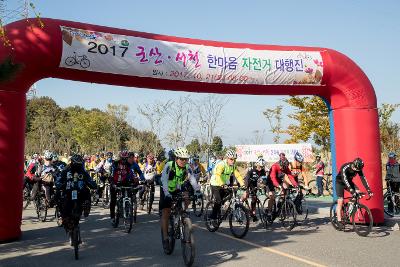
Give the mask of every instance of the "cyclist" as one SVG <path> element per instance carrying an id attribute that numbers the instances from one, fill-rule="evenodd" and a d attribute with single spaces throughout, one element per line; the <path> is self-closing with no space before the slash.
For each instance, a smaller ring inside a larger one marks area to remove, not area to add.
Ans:
<path id="1" fill-rule="evenodd" d="M 106 154 L 106 158 L 101 160 L 99 164 L 96 166 L 95 171 L 99 173 L 98 195 L 101 198 L 103 195 L 104 184 L 109 177 L 111 177 L 112 166 L 114 162 L 113 159 L 113 153 L 111 152 L 107 152 Z"/>
<path id="2" fill-rule="evenodd" d="M 144 181 L 145 179 L 142 171 L 139 166 L 135 160 L 137 153 L 131 152 L 128 153 L 128 158 L 127 160 L 130 166 L 130 167 L 135 179 L 136 178 L 140 180 L 140 181 Z"/>
<path id="3" fill-rule="evenodd" d="M 53 166 L 52 161 L 53 156 L 51 152 L 46 150 L 44 153 L 44 164 L 39 167 L 36 173 L 36 175 L 40 177 L 40 181 L 37 181 L 33 187 L 31 194 L 31 198 L 34 199 L 36 195 L 40 188 L 41 187 L 42 187 L 45 193 L 45 203 L 48 207 L 49 205 L 54 203 L 50 203 L 51 197 L 51 191 L 54 184 L 54 179 L 57 174 L 58 170 L 57 168 Z"/>
<path id="4" fill-rule="evenodd" d="M 64 198 L 58 198 L 61 215 L 64 227 L 67 227 L 68 220 L 71 215 L 73 207 L 72 208 L 71 195 L 72 197 L 71 187 L 74 181 L 74 178 L 78 178 L 78 183 L 79 193 L 78 191 L 79 208 L 81 209 L 80 213 L 83 211 L 85 217 L 89 216 L 90 208 L 90 192 L 88 188 L 94 189 L 96 188 L 96 184 L 85 170 L 84 167 L 84 161 L 81 155 L 75 154 L 71 156 L 70 162 L 56 179 L 55 184 L 57 191 L 57 196 L 64 195 Z M 64 194 L 60 193 L 63 192 Z"/>
<path id="5" fill-rule="evenodd" d="M 323 180 L 325 165 L 323 161 L 322 162 L 321 157 L 320 155 L 316 155 L 316 164 L 314 168 L 315 170 L 316 180 L 318 191 L 318 196 L 323 196 Z"/>
<path id="6" fill-rule="evenodd" d="M 144 173 L 145 183 L 147 187 L 150 187 L 150 196 L 146 196 L 150 197 L 149 202 L 150 209 L 151 211 L 151 207 L 154 200 L 155 186 L 156 166 L 156 165 L 153 153 L 149 153 L 146 157 L 146 162 L 143 167 L 142 172 Z M 143 210 L 144 203 L 144 199 L 143 196 L 146 188 L 145 186 L 140 190 L 139 195 L 139 197 L 141 201 L 140 204 L 140 209 Z"/>
<path id="7" fill-rule="evenodd" d="M 356 185 L 353 183 L 353 178 L 358 174 L 362 182 L 370 197 L 373 195 L 373 194 L 363 173 L 362 170 L 364 166 L 364 163 L 361 158 L 355 158 L 352 162 L 348 162 L 342 165 L 336 177 L 336 193 L 338 198 L 337 203 L 336 211 L 339 228 L 343 227 L 341 210 L 343 205 L 344 191 L 345 189 L 349 191 L 354 196 L 360 192 Z"/>
<path id="8" fill-rule="evenodd" d="M 186 210 L 189 204 L 188 193 L 187 191 L 190 185 L 195 190 L 197 195 L 200 187 L 197 183 L 193 174 L 188 164 L 189 154 L 186 148 L 180 147 L 174 151 L 175 160 L 167 162 L 163 170 L 161 180 L 161 184 L 159 209 L 162 211 L 161 222 L 161 227 L 163 235 L 163 243 L 164 249 L 169 249 L 168 234 L 168 222 L 171 211 L 172 201 L 172 195 L 182 191 L 185 199 L 184 208 Z"/>
<path id="9" fill-rule="evenodd" d="M 393 152 L 388 153 L 388 161 L 386 165 L 386 175 L 385 179 L 387 183 L 387 187 L 391 188 L 393 192 L 399 192 L 400 188 L 400 166 L 396 159 L 397 155 Z M 393 212 L 393 204 L 390 197 L 389 196 L 388 209 L 391 212 Z"/>
<path id="10" fill-rule="evenodd" d="M 268 177 L 267 181 L 268 195 L 271 201 L 268 202 L 268 210 L 272 212 L 272 206 L 275 200 L 275 188 L 279 188 L 281 190 L 282 188 L 287 189 L 291 186 L 297 187 L 298 185 L 296 181 L 289 168 L 289 162 L 286 158 L 285 153 L 280 153 L 279 156 L 280 157 L 279 161 L 273 164 L 272 165 L 269 171 Z"/>
<path id="11" fill-rule="evenodd" d="M 37 174 L 37 172 L 39 169 L 41 164 L 39 155 L 37 154 L 33 154 L 25 173 L 25 185 L 23 186 L 27 186 L 30 192 L 31 192 L 35 183 L 39 181 L 40 179 Z"/>
<path id="12" fill-rule="evenodd" d="M 249 196 L 250 195 L 252 199 L 251 202 L 251 215 L 253 219 L 254 222 L 258 221 L 258 219 L 256 215 L 256 203 L 258 183 L 260 178 L 266 176 L 266 173 L 264 168 L 266 163 L 264 159 L 262 158 L 258 158 L 255 163 L 254 167 L 252 169 L 248 171 L 244 179 L 246 187 L 246 191 L 242 197 L 242 201 L 245 201 Z"/>
<path id="13" fill-rule="evenodd" d="M 127 160 L 128 158 L 128 151 L 124 150 L 119 153 L 119 160 L 114 162 L 111 169 L 111 176 L 110 199 L 110 215 L 112 226 L 115 227 L 115 211 L 117 191 L 117 186 L 120 185 L 124 186 L 137 185 L 138 183 L 138 179 L 134 177 L 134 175 L 132 171 L 131 166 Z"/>
<path id="14" fill-rule="evenodd" d="M 61 173 L 63 169 L 67 166 L 67 164 L 60 160 L 59 161 L 59 157 L 56 152 L 55 154 L 53 151 L 53 164 L 57 169 L 58 167 L 59 172 Z"/>
<path id="15" fill-rule="evenodd" d="M 226 159 L 221 161 L 217 163 L 213 170 L 213 173 L 210 182 L 211 186 L 212 194 L 215 200 L 215 202 L 212 213 L 210 219 L 214 220 L 217 219 L 217 215 L 220 211 L 223 198 L 229 193 L 222 187 L 225 185 L 233 185 L 234 177 L 242 188 L 245 184 L 242 177 L 237 169 L 236 163 L 237 153 L 233 150 L 228 150 L 225 155 Z"/>
<path id="16" fill-rule="evenodd" d="M 200 164 L 199 160 L 199 156 L 195 154 L 196 155 L 193 155 L 189 161 L 190 167 L 192 170 L 197 182 L 199 182 L 200 178 L 205 176 L 206 172 L 205 168 Z"/>
<path id="17" fill-rule="evenodd" d="M 300 174 L 303 179 L 304 187 L 307 191 L 308 189 L 308 185 L 309 179 L 307 173 L 306 175 L 306 170 L 303 165 L 304 159 L 303 155 L 299 152 L 297 151 L 294 156 L 294 161 L 290 163 L 290 167 L 291 173 L 294 177 L 297 183 L 299 183 L 299 175 L 300 177 Z"/>
<path id="18" fill-rule="evenodd" d="M 212 171 L 218 161 L 216 157 L 217 156 L 212 155 L 209 160 L 209 162 L 208 167 L 206 171 L 209 176 L 211 177 L 212 173 Z"/>

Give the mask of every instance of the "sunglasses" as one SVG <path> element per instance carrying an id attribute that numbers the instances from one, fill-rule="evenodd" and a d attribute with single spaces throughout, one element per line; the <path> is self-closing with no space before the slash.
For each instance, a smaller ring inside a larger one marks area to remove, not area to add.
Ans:
<path id="1" fill-rule="evenodd" d="M 179 160 L 184 161 L 188 161 L 188 158 L 176 158 Z"/>

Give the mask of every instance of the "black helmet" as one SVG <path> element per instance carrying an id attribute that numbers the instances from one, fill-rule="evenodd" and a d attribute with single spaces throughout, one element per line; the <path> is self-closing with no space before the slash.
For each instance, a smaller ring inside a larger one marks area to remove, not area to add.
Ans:
<path id="1" fill-rule="evenodd" d="M 71 164 L 78 164 L 82 165 L 84 162 L 83 157 L 81 155 L 75 154 L 73 156 L 72 154 L 70 161 L 71 159 Z"/>
<path id="2" fill-rule="evenodd" d="M 359 171 L 361 171 L 363 169 L 364 165 L 364 163 L 362 159 L 361 158 L 357 158 L 355 159 L 354 159 L 353 163 L 353 167 Z"/>

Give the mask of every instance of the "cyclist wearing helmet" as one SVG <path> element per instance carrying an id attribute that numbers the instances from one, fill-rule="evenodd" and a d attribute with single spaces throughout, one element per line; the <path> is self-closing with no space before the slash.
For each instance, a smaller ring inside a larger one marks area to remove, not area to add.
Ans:
<path id="1" fill-rule="evenodd" d="M 365 188 L 370 196 L 374 195 L 373 194 L 364 175 L 362 171 L 364 164 L 363 160 L 360 158 L 355 158 L 352 162 L 348 162 L 342 165 L 336 177 L 336 194 L 338 198 L 337 203 L 336 211 L 337 217 L 338 222 L 341 222 L 342 217 L 341 210 L 343 205 L 344 191 L 345 189 L 349 191 L 353 195 L 359 193 L 359 190 L 352 180 L 358 174 Z M 339 223 L 339 228 L 344 224 Z"/>
<path id="2" fill-rule="evenodd" d="M 81 155 L 75 154 L 71 156 L 70 162 L 56 179 L 55 184 L 57 191 L 57 196 L 63 195 L 63 198 L 58 198 L 62 220 L 65 228 L 69 220 L 68 220 L 71 215 L 73 207 L 71 187 L 73 183 L 76 178 L 78 179 L 78 185 L 79 189 L 78 194 L 78 198 L 81 212 L 83 211 L 85 218 L 89 215 L 91 203 L 90 202 L 90 193 L 89 189 L 96 189 L 96 184 L 85 170 L 84 167 L 84 161 Z M 62 190 L 63 194 L 60 194 Z"/>
<path id="3" fill-rule="evenodd" d="M 284 153 L 279 153 L 279 161 L 273 164 L 270 169 L 268 175 L 267 183 L 268 195 L 271 200 L 268 203 L 268 210 L 272 212 L 272 207 L 274 203 L 275 197 L 275 188 L 283 189 L 281 188 L 287 189 L 291 185 L 297 187 L 298 185 L 296 181 L 289 168 L 289 162 L 286 157 Z"/>
<path id="4" fill-rule="evenodd" d="M 144 175 L 146 186 L 150 187 L 151 190 L 149 198 L 149 204 L 150 206 L 149 211 L 151 211 L 151 207 L 154 200 L 155 186 L 156 166 L 156 164 L 154 156 L 151 152 L 146 157 L 146 162 L 143 166 L 142 171 Z M 145 191 L 145 187 L 142 187 L 139 194 L 140 204 L 140 209 L 143 210 L 144 204 L 144 202 L 143 195 Z"/>
<path id="5" fill-rule="evenodd" d="M 204 167 L 200 164 L 199 160 L 199 156 L 197 155 L 193 155 L 190 160 L 190 167 L 192 170 L 197 182 L 199 182 L 200 178 L 205 176 L 206 172 Z"/>
<path id="6" fill-rule="evenodd" d="M 53 165 L 59 170 L 60 174 L 64 168 L 65 168 L 67 164 L 60 160 L 59 159 L 58 155 L 56 155 L 58 154 L 53 152 Z"/>
<path id="7" fill-rule="evenodd" d="M 290 168 L 291 172 L 295 179 L 298 184 L 299 182 L 299 176 L 301 176 L 303 180 L 304 187 L 307 191 L 308 187 L 308 185 L 309 179 L 307 173 L 306 175 L 306 170 L 304 166 L 303 165 L 304 159 L 303 155 L 299 152 L 297 151 L 294 156 L 294 161 L 290 163 Z"/>
<path id="8" fill-rule="evenodd" d="M 114 228 L 115 226 L 115 211 L 117 191 L 116 187 L 119 185 L 125 186 L 129 186 L 133 184 L 136 185 L 140 182 L 135 178 L 130 165 L 128 161 L 128 151 L 124 150 L 119 153 L 119 160 L 114 162 L 111 169 L 110 198 L 110 213 L 111 223 Z"/>
<path id="9" fill-rule="evenodd" d="M 234 150 L 228 150 L 225 155 L 226 159 L 221 161 L 217 163 L 213 170 L 210 182 L 211 186 L 212 194 L 215 200 L 215 203 L 210 219 L 217 219 L 217 214 L 219 213 L 222 203 L 223 199 L 228 192 L 227 190 L 222 187 L 225 185 L 233 185 L 234 179 L 235 177 L 242 188 L 245 184 L 243 178 L 237 169 L 236 163 L 237 155 Z"/>
<path id="10" fill-rule="evenodd" d="M 253 219 L 254 222 L 258 221 L 258 219 L 256 215 L 256 199 L 259 180 L 266 176 L 265 168 L 264 168 L 266 163 L 264 159 L 262 157 L 257 159 L 252 169 L 248 171 L 244 179 L 246 187 L 246 191 L 242 197 L 242 201 L 244 201 L 248 198 L 249 194 L 252 198 L 251 205 L 251 215 Z"/>
<path id="11" fill-rule="evenodd" d="M 400 166 L 396 158 L 397 157 L 395 153 L 391 151 L 388 155 L 388 161 L 386 165 L 386 175 L 385 179 L 387 183 L 387 187 L 391 188 L 393 192 L 399 192 L 400 190 Z M 388 207 L 389 211 L 393 212 L 393 204 L 391 199 L 389 196 L 388 201 Z"/>
<path id="12" fill-rule="evenodd" d="M 111 176 L 112 166 L 114 162 L 113 159 L 113 153 L 111 152 L 107 152 L 106 154 L 106 158 L 101 158 L 101 160 L 95 168 L 95 172 L 99 173 L 99 178 L 98 191 L 97 193 L 99 197 L 102 197 L 103 195 L 104 183 L 105 185 L 106 180 L 110 178 Z"/>
<path id="13" fill-rule="evenodd" d="M 175 160 L 167 162 L 164 168 L 162 173 L 161 182 L 160 199 L 159 208 L 162 212 L 161 221 L 161 226 L 163 237 L 163 243 L 164 249 L 169 249 L 169 244 L 167 232 L 168 226 L 168 221 L 170 216 L 172 203 L 172 195 L 183 191 L 185 200 L 184 207 L 186 211 L 189 204 L 188 192 L 187 191 L 189 186 L 192 186 L 195 191 L 199 191 L 200 187 L 197 183 L 195 178 L 188 164 L 189 154 L 186 148 L 180 147 L 174 151 L 175 156 Z M 190 183 L 190 185 L 186 182 L 187 178 Z"/>

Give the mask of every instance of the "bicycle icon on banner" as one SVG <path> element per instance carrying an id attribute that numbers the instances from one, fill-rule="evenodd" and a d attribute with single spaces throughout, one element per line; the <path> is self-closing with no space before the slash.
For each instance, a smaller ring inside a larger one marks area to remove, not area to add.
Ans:
<path id="1" fill-rule="evenodd" d="M 90 66 L 90 62 L 86 55 L 78 56 L 77 56 L 76 52 L 72 52 L 74 53 L 74 56 L 67 57 L 65 60 L 65 64 L 68 66 L 72 66 L 78 64 L 83 68 L 85 69 L 89 67 Z"/>

